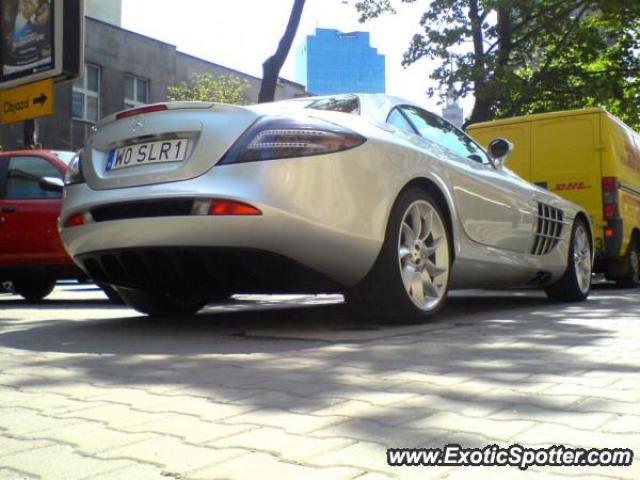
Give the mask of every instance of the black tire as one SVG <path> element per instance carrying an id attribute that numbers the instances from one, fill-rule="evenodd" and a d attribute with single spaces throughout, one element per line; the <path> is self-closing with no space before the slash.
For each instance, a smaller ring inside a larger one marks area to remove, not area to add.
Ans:
<path id="1" fill-rule="evenodd" d="M 15 279 L 13 282 L 13 287 L 14 291 L 26 300 L 30 302 L 39 302 L 52 292 L 55 287 L 56 281 L 55 279 Z"/>
<path id="2" fill-rule="evenodd" d="M 623 275 L 615 278 L 616 283 L 619 288 L 637 288 L 640 284 L 640 252 L 638 246 L 637 238 L 634 238 L 629 245 L 627 253 L 623 259 L 625 266 L 626 273 Z"/>
<path id="3" fill-rule="evenodd" d="M 108 284 L 100 283 L 95 283 L 105 294 L 108 298 L 111 303 L 117 305 L 124 305 L 125 302 L 116 289 L 112 286 Z"/>
<path id="4" fill-rule="evenodd" d="M 120 287 L 115 287 L 117 292 L 127 305 L 142 313 L 152 316 L 161 317 L 167 317 L 177 315 L 193 315 L 209 302 L 209 296 L 205 296 L 196 294 L 180 293 L 172 293 L 166 292 L 137 290 Z"/>
<path id="5" fill-rule="evenodd" d="M 551 300 L 565 302 L 577 302 L 586 300 L 589 295 L 591 287 L 591 279 L 593 268 L 592 255 L 593 247 L 589 239 L 589 230 L 584 221 L 578 218 L 574 223 L 571 234 L 567 268 L 564 274 L 556 283 L 545 289 L 546 294 Z M 576 248 L 576 236 L 581 228 L 586 233 L 586 244 L 588 249 L 589 267 L 589 276 L 585 286 L 581 287 L 579 277 L 578 267 L 574 256 Z"/>
<path id="6" fill-rule="evenodd" d="M 354 287 L 345 291 L 345 298 L 353 317 L 370 322 L 400 324 L 424 322 L 433 316 L 445 303 L 448 291 L 451 262 L 451 238 L 450 229 L 439 205 L 428 191 L 417 188 L 411 188 L 401 192 L 391 211 L 383 244 L 375 264 L 365 278 Z M 426 308 L 419 307 L 412 299 L 408 289 L 404 284 L 401 272 L 401 263 L 398 244 L 402 241 L 403 220 L 413 205 L 418 201 L 427 202 L 439 218 L 440 228 L 438 245 L 445 245 L 446 257 L 442 256 L 441 262 L 446 263 L 446 277 L 442 277 L 438 282 L 444 284 L 440 293 L 441 297 L 436 297 L 435 304 Z"/>

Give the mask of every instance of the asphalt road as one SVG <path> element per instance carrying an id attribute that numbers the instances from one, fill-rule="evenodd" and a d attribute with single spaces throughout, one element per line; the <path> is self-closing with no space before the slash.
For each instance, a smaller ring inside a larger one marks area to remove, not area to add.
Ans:
<path id="1" fill-rule="evenodd" d="M 9 294 L 0 292 L 0 478 L 272 478 L 338 478 L 368 480 L 376 478 L 538 478 L 573 477 L 640 478 L 639 461 L 628 467 L 534 467 L 524 472 L 512 467 L 391 467 L 386 464 L 387 447 L 442 447 L 450 442 L 472 447 L 518 443 L 531 447 L 558 444 L 577 447 L 625 447 L 640 452 L 640 292 L 619 290 L 600 284 L 586 303 L 551 304 L 541 292 L 470 291 L 454 294 L 436 319 L 422 325 L 380 326 L 355 323 L 349 318 L 340 296 L 245 296 L 226 304 L 210 305 L 197 316 L 158 320 L 142 316 L 127 308 L 111 305 L 94 285 L 63 284 L 43 304 L 28 304 Z"/>

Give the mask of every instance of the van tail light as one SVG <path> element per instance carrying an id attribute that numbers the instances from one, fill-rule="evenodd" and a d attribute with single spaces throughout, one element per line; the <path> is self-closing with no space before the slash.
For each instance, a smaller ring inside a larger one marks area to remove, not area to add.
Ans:
<path id="1" fill-rule="evenodd" d="M 615 218 L 619 216 L 619 195 L 618 190 L 620 185 L 618 179 L 615 177 L 603 177 L 602 180 L 603 202 L 603 215 L 605 219 Z"/>
<path id="2" fill-rule="evenodd" d="M 154 105 L 146 106 L 123 111 L 117 114 L 116 115 L 116 120 L 120 120 L 125 118 L 151 113 L 168 110 L 167 104 L 156 104 Z"/>

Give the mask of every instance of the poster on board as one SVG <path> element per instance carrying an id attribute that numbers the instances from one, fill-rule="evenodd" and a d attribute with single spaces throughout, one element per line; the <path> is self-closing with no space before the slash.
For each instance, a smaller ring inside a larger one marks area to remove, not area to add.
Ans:
<path id="1" fill-rule="evenodd" d="M 2 37 L 1 60 L 2 66 L 0 74 L 3 82 L 25 77 L 52 70 L 56 70 L 54 17 L 56 13 L 55 4 L 52 0 L 4 0 L 0 3 L 1 7 L 2 20 L 0 30 Z"/>

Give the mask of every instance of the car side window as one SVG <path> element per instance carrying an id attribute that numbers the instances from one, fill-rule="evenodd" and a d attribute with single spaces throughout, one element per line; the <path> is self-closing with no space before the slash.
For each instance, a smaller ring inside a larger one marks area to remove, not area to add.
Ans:
<path id="1" fill-rule="evenodd" d="M 446 121 L 426 111 L 410 106 L 403 106 L 402 109 L 413 125 L 418 131 L 420 135 L 444 147 L 460 156 L 469 158 L 483 164 L 490 164 L 489 159 L 483 150 L 461 131 Z"/>
<path id="2" fill-rule="evenodd" d="M 404 131 L 408 133 L 414 134 L 416 133 L 414 129 L 403 114 L 399 110 L 398 108 L 394 108 L 389 115 L 386 122 L 389 124 L 394 126 L 400 130 Z"/>
<path id="3" fill-rule="evenodd" d="M 314 101 L 309 104 L 305 108 L 311 109 L 332 111 L 360 115 L 360 103 L 358 97 L 354 95 L 348 95 L 346 96 L 338 96 Z"/>
<path id="4" fill-rule="evenodd" d="M 45 199 L 60 198 L 62 193 L 47 191 L 41 188 L 38 181 L 43 177 L 51 177 L 62 178 L 62 174 L 56 167 L 46 160 L 40 157 L 24 156 L 12 157 L 9 161 L 6 182 L 6 188 L 5 199 Z"/>

